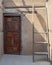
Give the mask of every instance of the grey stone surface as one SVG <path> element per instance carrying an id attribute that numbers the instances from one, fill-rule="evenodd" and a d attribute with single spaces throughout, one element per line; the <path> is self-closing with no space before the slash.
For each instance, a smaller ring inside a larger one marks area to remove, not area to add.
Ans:
<path id="1" fill-rule="evenodd" d="M 2 59 L 0 61 L 0 65 L 51 65 L 50 62 L 43 61 L 35 62 L 33 64 L 32 57 L 31 55 L 27 56 L 29 55 L 19 55 L 21 56 L 17 55 L 3 55 Z"/>

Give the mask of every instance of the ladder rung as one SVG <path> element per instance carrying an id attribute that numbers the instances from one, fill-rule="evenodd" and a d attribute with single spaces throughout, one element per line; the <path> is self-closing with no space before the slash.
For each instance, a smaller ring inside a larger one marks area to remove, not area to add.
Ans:
<path id="1" fill-rule="evenodd" d="M 35 44 L 39 44 L 37 43 L 43 44 L 41 43 L 45 44 L 48 44 L 48 42 L 35 42 Z"/>
<path id="2" fill-rule="evenodd" d="M 48 52 L 34 52 L 35 56 L 36 54 L 39 55 L 48 55 Z"/>
<path id="3" fill-rule="evenodd" d="M 33 33 L 40 34 L 48 34 L 48 32 L 35 32 Z"/>

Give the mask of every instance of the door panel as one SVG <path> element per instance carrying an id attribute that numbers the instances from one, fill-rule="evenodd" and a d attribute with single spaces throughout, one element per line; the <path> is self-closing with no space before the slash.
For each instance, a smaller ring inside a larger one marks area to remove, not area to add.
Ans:
<path id="1" fill-rule="evenodd" d="M 21 44 L 21 23 L 20 16 L 4 16 L 4 32 L 5 30 L 4 35 L 4 53 L 9 54 L 20 54 Z"/>
<path id="2" fill-rule="evenodd" d="M 6 28 L 7 31 L 18 31 L 19 33 L 20 28 L 20 24 L 15 22 L 16 23 L 12 22 L 14 23 L 7 23 Z"/>

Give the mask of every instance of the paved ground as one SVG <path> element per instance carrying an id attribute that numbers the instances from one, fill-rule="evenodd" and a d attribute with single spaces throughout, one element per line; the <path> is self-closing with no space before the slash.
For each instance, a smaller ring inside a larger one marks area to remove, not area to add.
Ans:
<path id="1" fill-rule="evenodd" d="M 51 65 L 50 62 L 43 61 L 39 62 L 34 62 L 33 64 L 32 57 L 33 56 L 26 56 L 20 55 L 22 56 L 14 55 L 3 55 L 2 59 L 0 61 L 0 65 Z"/>

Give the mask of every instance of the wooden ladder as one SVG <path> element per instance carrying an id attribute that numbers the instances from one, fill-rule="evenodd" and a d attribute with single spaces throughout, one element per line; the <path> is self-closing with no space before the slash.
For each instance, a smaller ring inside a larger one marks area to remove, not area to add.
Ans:
<path id="1" fill-rule="evenodd" d="M 33 26 L 33 62 L 35 61 L 34 58 L 35 60 L 35 55 L 39 55 L 37 56 L 42 55 L 46 55 L 47 56 L 47 60 L 50 60 L 50 48 L 49 39 L 49 35 L 48 22 L 48 15 L 46 6 L 45 5 L 46 11 L 47 23 L 46 24 L 47 28 L 45 32 L 35 32 L 34 29 L 34 23 L 32 24 Z M 35 42 L 34 39 L 35 38 L 34 34 L 46 34 L 47 38 L 48 41 L 46 42 Z M 42 52 L 41 50 L 41 52 L 37 51 L 39 52 L 35 51 L 35 44 L 38 45 L 39 44 L 43 44 L 43 45 L 47 44 L 47 49 L 48 47 L 47 51 Z M 40 6 L 39 8 L 41 8 Z M 36 12 L 35 11 L 35 13 L 36 13 Z"/>

